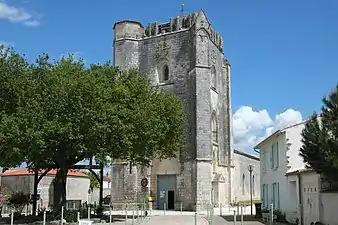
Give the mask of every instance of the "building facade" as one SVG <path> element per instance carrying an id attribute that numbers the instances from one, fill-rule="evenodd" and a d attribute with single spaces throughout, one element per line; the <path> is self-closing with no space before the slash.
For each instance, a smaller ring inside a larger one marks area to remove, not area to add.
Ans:
<path id="1" fill-rule="evenodd" d="M 260 154 L 260 173 L 261 195 L 261 199 L 263 208 L 271 209 L 271 203 L 275 209 L 285 213 L 288 221 L 294 222 L 296 219 L 295 215 L 299 214 L 300 210 L 300 206 L 296 203 L 297 195 L 297 190 L 299 190 L 300 186 L 299 180 L 288 178 L 287 173 L 297 170 L 306 168 L 302 158 L 299 154 L 299 151 L 302 145 L 301 138 L 301 133 L 305 125 L 305 121 L 303 122 L 289 126 L 275 132 L 257 145 L 255 148 Z"/>
<path id="2" fill-rule="evenodd" d="M 305 225 L 317 224 L 318 221 L 322 224 L 337 224 L 338 219 L 337 210 L 336 210 L 338 199 L 338 195 L 336 187 L 337 182 L 334 182 L 335 191 L 330 190 L 332 184 L 331 182 L 327 183 L 327 180 L 322 178 L 322 176 L 311 169 L 299 169 L 287 173 L 287 178 L 289 182 L 295 182 L 299 184 L 299 189 L 294 188 L 290 190 L 290 194 L 294 197 L 294 205 L 293 209 L 294 213 L 288 216 L 289 221 L 296 224 Z M 297 204 L 299 206 L 299 210 L 296 209 Z"/>
<path id="3" fill-rule="evenodd" d="M 111 192 L 111 177 L 109 176 L 103 176 L 103 198 L 106 198 L 110 196 Z M 95 188 L 91 190 L 90 198 L 89 201 L 90 203 L 98 205 L 99 204 L 100 188 Z"/>
<path id="4" fill-rule="evenodd" d="M 183 102 L 188 120 L 186 131 L 185 151 L 175 159 L 165 160 L 154 159 L 150 168 L 130 167 L 128 162 L 118 162 L 112 164 L 112 182 L 111 201 L 116 202 L 143 202 L 149 195 L 155 199 L 153 208 L 164 209 L 175 209 L 181 206 L 186 210 L 205 210 L 211 202 L 215 205 L 226 204 L 232 201 L 233 195 L 232 185 L 234 169 L 234 152 L 232 148 L 232 124 L 230 74 L 230 64 L 224 58 L 224 50 L 223 39 L 212 27 L 205 13 L 202 9 L 200 12 L 174 18 L 164 23 L 151 23 L 145 28 L 138 21 L 122 21 L 114 24 L 114 65 L 124 69 L 135 69 L 146 75 L 153 85 L 164 91 L 175 93 Z M 141 187 L 141 181 L 144 177 L 149 181 L 149 186 Z"/>
<path id="5" fill-rule="evenodd" d="M 232 202 L 238 202 L 249 201 L 251 197 L 251 191 L 252 193 L 252 200 L 260 200 L 260 161 L 259 157 L 252 155 L 236 150 L 234 150 L 234 168 L 232 184 L 232 190 L 233 188 L 232 197 L 233 195 Z"/>
<path id="6" fill-rule="evenodd" d="M 69 170 L 67 178 L 66 190 L 67 202 L 67 208 L 74 209 L 78 209 L 84 202 L 88 201 L 88 192 L 90 185 L 90 181 L 89 177 L 85 174 L 81 172 L 73 170 Z M 1 174 L 1 187 L 3 187 L 10 193 L 14 193 L 21 192 L 25 194 L 33 195 L 34 187 L 34 173 L 29 171 L 25 169 L 10 169 Z M 56 174 L 56 170 L 51 170 L 43 177 L 39 183 L 38 188 L 38 199 L 39 197 L 38 206 L 41 207 L 45 207 L 48 209 L 53 206 L 53 202 L 54 190 L 53 181 Z"/>

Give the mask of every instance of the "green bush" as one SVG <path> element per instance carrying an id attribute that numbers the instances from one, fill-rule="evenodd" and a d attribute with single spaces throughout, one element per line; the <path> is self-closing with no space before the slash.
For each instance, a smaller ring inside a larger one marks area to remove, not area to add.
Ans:
<path id="1" fill-rule="evenodd" d="M 22 192 L 14 192 L 16 193 L 12 193 L 8 200 L 8 202 L 9 206 L 15 210 L 15 215 L 17 216 L 21 215 L 23 209 L 25 205 L 29 204 L 29 200 L 30 198 L 29 194 L 25 194 Z"/>
<path id="2" fill-rule="evenodd" d="M 68 222 L 77 222 L 77 216 L 79 211 L 80 213 L 80 218 L 87 218 L 88 214 L 88 212 L 86 208 L 82 208 L 79 210 L 73 210 L 65 209 L 63 212 L 63 219 L 64 219 Z M 51 212 L 47 212 L 46 215 L 48 221 L 59 220 L 61 219 L 61 212 L 59 211 L 49 211 Z"/>
<path id="3" fill-rule="evenodd" d="M 286 218 L 286 214 L 282 212 L 279 210 L 274 210 L 274 213 L 277 217 L 277 222 L 287 222 Z"/>

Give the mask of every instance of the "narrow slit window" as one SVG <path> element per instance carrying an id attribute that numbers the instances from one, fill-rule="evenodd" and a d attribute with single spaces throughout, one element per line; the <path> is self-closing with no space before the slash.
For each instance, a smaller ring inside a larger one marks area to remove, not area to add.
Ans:
<path id="1" fill-rule="evenodd" d="M 168 81 L 169 79 L 169 67 L 166 65 L 164 65 L 163 70 L 163 81 Z"/>

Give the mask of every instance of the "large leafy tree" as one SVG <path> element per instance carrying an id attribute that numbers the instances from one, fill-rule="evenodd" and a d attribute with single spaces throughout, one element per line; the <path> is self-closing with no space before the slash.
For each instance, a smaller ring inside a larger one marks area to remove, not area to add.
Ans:
<path id="1" fill-rule="evenodd" d="M 37 59 L 35 64 L 30 64 L 19 54 L 12 50 L 0 49 L 0 100 L 5 104 L 1 104 L 0 133 L 0 166 L 11 167 L 27 161 L 29 167 L 34 169 L 56 167 L 58 171 L 54 181 L 54 208 L 65 204 L 67 171 L 80 161 L 93 157 L 102 164 L 106 163 L 107 156 L 115 160 L 127 160 L 136 164 L 147 165 L 156 155 L 164 158 L 173 157 L 180 151 L 183 138 L 184 116 L 182 103 L 177 97 L 171 94 L 160 92 L 150 86 L 148 80 L 142 77 L 135 71 L 121 71 L 107 63 L 102 65 L 96 65 L 86 68 L 81 60 L 77 61 L 73 60 L 72 56 L 51 62 L 48 55 L 42 55 Z"/>
<path id="2" fill-rule="evenodd" d="M 321 114 L 314 113 L 306 124 L 304 129 L 302 132 L 302 139 L 303 145 L 300 150 L 300 154 L 303 158 L 305 163 L 307 163 L 308 167 L 312 168 L 319 173 L 323 174 L 328 178 L 334 180 L 338 180 L 338 84 L 336 87 L 328 96 L 323 98 L 323 105 L 321 109 Z"/>

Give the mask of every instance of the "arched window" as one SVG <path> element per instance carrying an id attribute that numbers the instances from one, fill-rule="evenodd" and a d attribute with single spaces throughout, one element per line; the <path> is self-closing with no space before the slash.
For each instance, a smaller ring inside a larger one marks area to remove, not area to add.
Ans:
<path id="1" fill-rule="evenodd" d="M 168 81 L 169 79 L 169 69 L 168 65 L 164 65 L 163 68 L 163 81 Z"/>
<path id="2" fill-rule="evenodd" d="M 218 129 L 216 113 L 214 113 L 216 112 L 212 113 L 211 121 L 211 125 L 212 137 L 211 136 L 212 144 L 212 163 L 214 172 L 215 172 L 218 161 Z"/>
<path id="3" fill-rule="evenodd" d="M 211 88 L 216 90 L 216 84 L 217 86 L 216 79 L 217 81 L 216 77 L 217 79 L 216 73 L 217 75 L 215 66 L 212 66 L 211 69 L 211 73 L 210 82 L 211 80 L 210 84 Z"/>
<path id="4" fill-rule="evenodd" d="M 243 173 L 242 178 L 242 183 L 241 181 L 242 185 L 242 195 L 245 195 L 245 176 Z"/>

